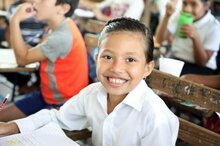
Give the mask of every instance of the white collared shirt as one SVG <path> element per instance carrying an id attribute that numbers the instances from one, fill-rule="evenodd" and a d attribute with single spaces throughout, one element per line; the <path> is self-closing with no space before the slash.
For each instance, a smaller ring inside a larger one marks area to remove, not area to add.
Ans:
<path id="1" fill-rule="evenodd" d="M 105 88 L 99 83 L 95 83 L 90 85 L 84 89 L 77 95 L 66 102 L 60 109 L 60 111 L 54 110 L 43 110 L 33 115 L 21 120 L 15 120 L 21 132 L 24 132 L 36 129 L 52 121 L 54 121 L 60 125 L 60 127 L 69 130 L 80 130 L 92 126 L 92 141 L 94 146 L 174 146 L 177 138 L 179 126 L 179 120 L 167 107 L 165 103 L 146 85 L 145 81 L 141 81 L 135 89 L 129 93 L 123 101 L 115 107 L 115 108 L 108 116 L 107 111 L 107 94 Z"/>

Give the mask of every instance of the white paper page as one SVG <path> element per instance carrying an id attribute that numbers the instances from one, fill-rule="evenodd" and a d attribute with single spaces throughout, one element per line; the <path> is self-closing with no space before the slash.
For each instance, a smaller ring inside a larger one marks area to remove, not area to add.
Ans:
<path id="1" fill-rule="evenodd" d="M 86 10 L 78 8 L 77 8 L 74 13 L 74 15 L 79 16 L 77 17 L 91 18 L 95 17 L 95 16 L 94 12 L 90 11 L 91 10 Z"/>
<path id="2" fill-rule="evenodd" d="M 4 66 L 4 65 L 7 66 L 7 65 L 10 66 L 11 65 L 16 67 L 17 65 L 14 53 L 12 49 L 0 49 L 0 64 Z"/>
<path id="3" fill-rule="evenodd" d="M 0 16 L 5 16 L 6 18 L 7 14 L 7 11 L 0 10 Z"/>
<path id="4" fill-rule="evenodd" d="M 16 62 L 16 61 L 13 49 L 0 49 L 0 68 L 14 68 L 18 66 Z M 35 68 L 39 65 L 38 61 L 37 63 L 32 63 L 25 66 L 28 68 Z"/>
<path id="5" fill-rule="evenodd" d="M 0 146 L 79 146 L 79 145 L 66 136 L 62 129 L 56 124 L 54 123 L 50 123 L 37 130 L 32 132 L 26 133 L 17 134 L 5 137 L 0 138 Z"/>

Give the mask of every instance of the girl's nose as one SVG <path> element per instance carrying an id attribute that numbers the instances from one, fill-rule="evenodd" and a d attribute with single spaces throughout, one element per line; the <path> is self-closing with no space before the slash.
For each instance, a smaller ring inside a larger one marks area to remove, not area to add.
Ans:
<path id="1" fill-rule="evenodd" d="M 116 60 L 112 63 L 111 67 L 111 71 L 116 72 L 121 72 L 122 71 L 124 66 L 122 62 L 118 60 Z"/>

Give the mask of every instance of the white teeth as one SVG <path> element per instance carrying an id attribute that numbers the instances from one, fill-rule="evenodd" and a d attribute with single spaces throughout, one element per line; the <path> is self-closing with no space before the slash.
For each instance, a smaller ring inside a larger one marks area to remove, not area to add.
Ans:
<path id="1" fill-rule="evenodd" d="M 121 84 L 125 82 L 125 80 L 113 78 L 109 78 L 109 81 L 112 83 L 117 84 Z"/>

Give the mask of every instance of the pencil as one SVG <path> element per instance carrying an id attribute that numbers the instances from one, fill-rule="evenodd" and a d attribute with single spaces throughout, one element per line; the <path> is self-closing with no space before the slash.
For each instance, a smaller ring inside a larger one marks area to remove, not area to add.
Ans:
<path id="1" fill-rule="evenodd" d="M 0 104 L 0 110 L 4 107 L 7 101 L 10 96 L 10 94 L 7 94 Z"/>

